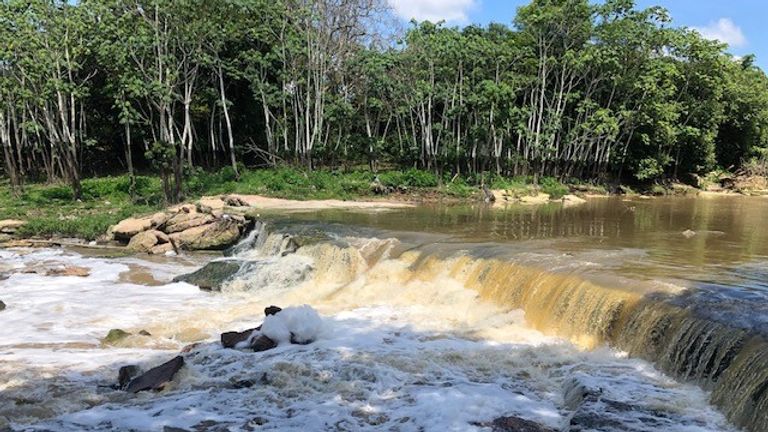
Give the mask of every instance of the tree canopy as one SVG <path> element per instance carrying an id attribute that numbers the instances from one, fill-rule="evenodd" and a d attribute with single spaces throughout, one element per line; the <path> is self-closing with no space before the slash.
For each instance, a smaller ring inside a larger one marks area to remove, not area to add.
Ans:
<path id="1" fill-rule="evenodd" d="M 702 174 L 716 167 L 733 168 L 768 159 L 768 77 L 754 65 L 754 57 L 734 58 L 721 43 L 705 39 L 694 30 L 674 26 L 666 10 L 658 7 L 638 9 L 632 0 L 608 0 L 594 5 L 586 0 L 535 0 L 519 9 L 508 25 L 449 27 L 443 23 L 413 22 L 401 35 L 391 29 L 393 18 L 385 0 L 80 0 L 3 0 L 0 7 L 0 140 L 3 152 L 3 172 L 17 192 L 28 180 L 67 181 L 78 198 L 81 177 L 118 171 L 155 170 L 161 174 L 168 201 L 183 197 L 185 176 L 192 170 L 230 167 L 236 175 L 241 164 L 264 166 L 291 164 L 304 167 L 419 167 L 445 176 L 482 174 L 546 176 L 599 181 L 656 181 Z"/>

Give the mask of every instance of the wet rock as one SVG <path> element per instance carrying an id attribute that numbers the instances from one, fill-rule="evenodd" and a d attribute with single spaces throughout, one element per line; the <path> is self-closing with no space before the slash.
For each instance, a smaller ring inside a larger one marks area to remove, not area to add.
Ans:
<path id="1" fill-rule="evenodd" d="M 174 248 L 172 243 L 168 242 L 170 243 L 165 243 L 157 245 L 151 248 L 152 249 L 148 252 L 153 255 L 164 255 L 170 252 L 175 252 L 175 248 Z"/>
<path id="2" fill-rule="evenodd" d="M 141 330 L 138 334 L 142 336 L 152 337 L 151 333 L 145 330 Z"/>
<path id="3" fill-rule="evenodd" d="M 490 422 L 476 423 L 473 425 L 482 427 L 489 428 L 494 432 L 555 432 L 555 430 L 541 425 L 532 421 L 513 416 L 507 417 L 500 417 Z"/>
<path id="4" fill-rule="evenodd" d="M 11 240 L 3 242 L 0 246 L 4 248 L 30 248 L 35 247 L 35 243 L 27 240 L 19 239 L 17 240 Z"/>
<path id="5" fill-rule="evenodd" d="M 153 216 L 151 216 L 140 218 L 129 218 L 120 222 L 111 229 L 115 239 L 127 241 L 137 234 L 150 229 L 153 225 Z"/>
<path id="6" fill-rule="evenodd" d="M 131 335 L 132 334 L 121 329 L 111 329 L 108 333 L 102 340 L 102 344 L 109 345 L 114 344 L 122 340 Z"/>
<path id="7" fill-rule="evenodd" d="M 210 291 L 220 291 L 224 284 L 233 278 L 241 269 L 244 264 L 242 261 L 234 260 L 223 260 L 221 261 L 214 261 L 210 262 L 198 270 L 192 273 L 179 276 L 173 279 L 174 282 L 185 282 L 199 287 L 200 289 Z"/>
<path id="8" fill-rule="evenodd" d="M 235 331 L 222 333 L 220 337 L 221 343 L 224 348 L 229 348 L 231 349 L 236 347 L 236 345 L 247 340 L 256 329 L 256 328 L 238 332 Z"/>
<path id="9" fill-rule="evenodd" d="M 128 365 L 120 368 L 118 375 L 118 389 L 125 389 L 132 380 L 141 373 L 140 368 L 136 365 Z"/>
<path id="10" fill-rule="evenodd" d="M 156 230 L 149 230 L 139 233 L 132 237 L 127 246 L 127 249 L 133 252 L 142 253 L 150 253 L 152 250 L 160 241 L 158 234 L 166 235 Z"/>
<path id="11" fill-rule="evenodd" d="M 274 315 L 283 310 L 281 308 L 277 306 L 272 305 L 267 307 L 264 309 L 265 316 L 269 316 Z"/>
<path id="12" fill-rule="evenodd" d="M 75 277 L 88 277 L 90 274 L 90 269 L 85 267 L 75 266 L 66 266 L 64 267 L 58 267 L 50 268 L 45 270 L 45 276 L 62 277 L 66 276 Z"/>
<path id="13" fill-rule="evenodd" d="M 249 347 L 255 352 L 260 352 L 269 350 L 277 347 L 277 344 L 271 339 L 263 335 L 258 336 L 260 337 L 255 338 Z"/>
<path id="14" fill-rule="evenodd" d="M 15 234 L 17 230 L 21 227 L 27 223 L 21 220 L 9 219 L 5 220 L 0 220 L 0 233 L 5 234 Z"/>
<path id="15" fill-rule="evenodd" d="M 238 380 L 232 383 L 232 388 L 235 389 L 240 389 L 249 388 L 253 387 L 256 383 L 256 381 L 254 380 L 247 379 L 245 380 Z"/>
<path id="16" fill-rule="evenodd" d="M 2 311 L 6 309 L 6 304 L 2 301 L 0 301 L 0 311 Z"/>
<path id="17" fill-rule="evenodd" d="M 184 365 L 184 360 L 182 356 L 178 356 L 173 359 L 161 365 L 151 369 L 145 373 L 132 380 L 125 389 L 130 393 L 137 393 L 143 391 L 153 390 L 158 391 L 163 389 L 173 379 L 176 374 Z"/>
<path id="18" fill-rule="evenodd" d="M 193 432 L 187 429 L 181 428 L 180 428 L 172 426 L 164 426 L 163 428 L 163 432 Z"/>

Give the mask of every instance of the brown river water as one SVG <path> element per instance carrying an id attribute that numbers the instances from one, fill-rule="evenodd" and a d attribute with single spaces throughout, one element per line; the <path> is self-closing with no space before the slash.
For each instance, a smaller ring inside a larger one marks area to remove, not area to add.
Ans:
<path id="1" fill-rule="evenodd" d="M 38 275 L 16 274 L 0 283 L 0 298 L 10 305 L 0 318 L 0 423 L 21 430 L 160 430 L 172 426 L 188 430 L 491 430 L 481 423 L 502 415 L 515 415 L 561 431 L 768 431 L 768 202 L 768 198 L 735 196 L 691 198 L 597 198 L 577 206 L 425 206 L 392 210 L 335 210 L 263 215 L 265 224 L 237 247 L 230 258 L 243 263 L 242 271 L 216 295 L 170 279 L 220 257 L 109 258 L 58 250 L 0 252 L 3 269 L 54 261 L 92 268 L 89 278 L 51 280 Z M 264 305 L 310 304 L 323 315 L 327 328 L 318 342 L 256 355 L 222 350 L 214 342 L 221 331 L 253 327 Z M 160 394 L 132 398 L 104 387 L 124 363 L 155 364 L 190 342 L 203 342 L 201 350 L 187 357 L 187 366 L 175 387 Z M 98 343 L 110 327 L 150 331 L 151 337 L 133 336 L 115 348 Z M 256 376 L 262 379 L 254 388 L 232 388 L 232 382 Z M 301 246 L 294 254 L 288 244 L 292 241 Z"/>

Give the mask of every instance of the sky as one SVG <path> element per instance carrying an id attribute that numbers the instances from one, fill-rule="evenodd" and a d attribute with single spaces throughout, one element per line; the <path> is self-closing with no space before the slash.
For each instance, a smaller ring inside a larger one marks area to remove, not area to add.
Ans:
<path id="1" fill-rule="evenodd" d="M 638 7 L 661 6 L 670 11 L 674 24 L 698 29 L 705 37 L 719 40 L 729 45 L 729 52 L 737 56 L 752 54 L 757 55 L 757 64 L 768 71 L 768 32 L 765 28 L 768 20 L 768 0 L 636 0 Z M 490 22 L 511 23 L 516 11 L 519 6 L 529 3 L 529 0 L 387 0 L 401 19 L 407 21 L 411 19 L 436 21 L 443 20 L 453 25 L 486 24 Z"/>

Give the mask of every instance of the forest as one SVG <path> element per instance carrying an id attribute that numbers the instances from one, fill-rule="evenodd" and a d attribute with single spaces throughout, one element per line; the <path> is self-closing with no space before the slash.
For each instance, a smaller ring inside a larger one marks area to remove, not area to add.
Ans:
<path id="1" fill-rule="evenodd" d="M 66 183 L 76 200 L 82 195 L 82 179 L 124 172 L 133 180 L 140 172 L 160 175 L 164 196 L 173 203 L 184 196 L 185 179 L 197 171 L 228 170 L 236 179 L 245 168 L 288 166 L 303 170 L 431 170 L 440 180 L 460 177 L 480 180 L 484 175 L 549 177 L 604 183 L 686 181 L 715 169 L 766 171 L 768 160 L 768 80 L 753 56 L 733 57 L 724 44 L 706 39 L 694 30 L 676 26 L 664 8 L 639 9 L 632 0 L 608 0 L 595 5 L 586 0 L 534 0 L 503 23 L 457 27 L 428 22 L 401 24 L 383 0 L 5 0 L 0 7 L 0 139 L 3 155 L 2 174 L 16 195 L 30 182 Z"/>

